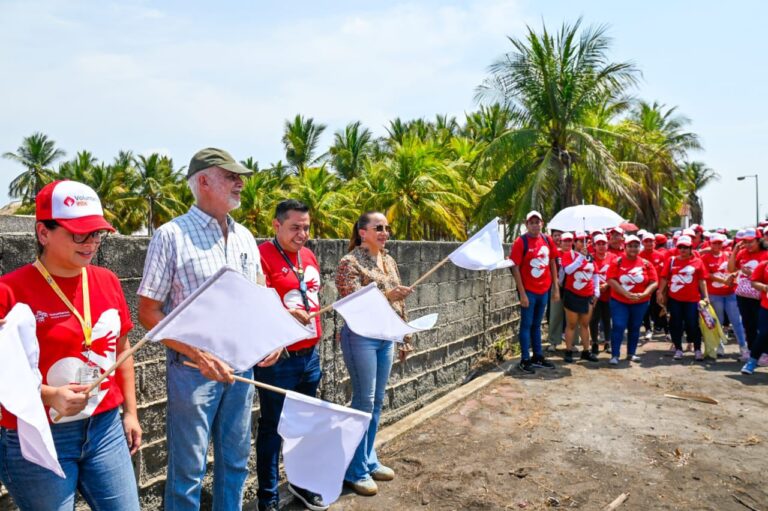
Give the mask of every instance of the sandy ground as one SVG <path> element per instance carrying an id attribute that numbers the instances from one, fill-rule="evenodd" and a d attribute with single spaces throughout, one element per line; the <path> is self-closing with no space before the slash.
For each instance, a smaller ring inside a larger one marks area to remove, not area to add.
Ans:
<path id="1" fill-rule="evenodd" d="M 695 363 L 690 352 L 681 363 L 672 360 L 668 342 L 650 342 L 641 348 L 642 362 L 609 367 L 607 354 L 601 354 L 599 363 L 581 362 L 565 365 L 560 354 L 554 356 L 556 370 L 538 370 L 535 375 L 524 375 L 513 371 L 452 408 L 387 444 L 380 452 L 381 461 L 397 470 L 395 482 L 379 483 L 380 493 L 374 497 L 358 497 L 347 491 L 331 510 L 422 510 L 601 509 L 625 491 L 631 495 L 619 510 L 768 510 L 768 369 L 762 369 L 750 378 L 739 374 L 734 345 L 729 346 L 729 357 L 715 362 Z M 719 401 L 719 405 L 665 398 L 664 393 L 684 391 L 704 394 Z M 302 509 L 293 503 L 287 509 Z"/>

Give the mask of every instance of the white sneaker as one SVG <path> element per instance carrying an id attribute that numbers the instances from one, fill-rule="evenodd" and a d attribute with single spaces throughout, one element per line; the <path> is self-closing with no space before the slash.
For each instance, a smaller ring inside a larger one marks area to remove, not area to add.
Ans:
<path id="1" fill-rule="evenodd" d="M 725 348 L 723 343 L 721 341 L 716 352 L 717 357 L 721 357 L 725 356 Z"/>
<path id="2" fill-rule="evenodd" d="M 676 350 L 674 355 L 673 358 L 675 360 L 681 360 L 683 357 L 683 351 L 681 350 Z"/>
<path id="3" fill-rule="evenodd" d="M 641 360 L 641 358 L 639 356 L 635 355 L 631 355 L 629 358 L 630 361 L 633 362 L 640 362 Z"/>
<path id="4" fill-rule="evenodd" d="M 609 364 L 612 365 L 618 365 L 619 361 L 618 357 L 614 356 L 609 360 Z"/>
<path id="5" fill-rule="evenodd" d="M 646 332 L 645 336 L 645 340 L 647 341 L 651 341 L 653 337 L 653 333 L 652 330 L 650 330 Z"/>
<path id="6" fill-rule="evenodd" d="M 747 362 L 750 358 L 750 351 L 749 349 L 745 347 L 741 347 L 740 350 L 741 352 L 740 361 L 745 362 Z"/>

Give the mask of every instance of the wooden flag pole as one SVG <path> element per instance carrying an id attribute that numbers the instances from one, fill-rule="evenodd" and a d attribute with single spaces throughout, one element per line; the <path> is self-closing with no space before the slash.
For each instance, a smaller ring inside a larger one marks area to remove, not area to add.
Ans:
<path id="1" fill-rule="evenodd" d="M 449 256 L 440 261 L 428 271 L 416 280 L 410 287 L 412 288 L 423 282 L 441 267 L 449 261 Z M 333 305 L 329 305 L 324 307 L 319 310 L 309 314 L 309 318 L 312 319 L 333 309 Z"/>
<path id="2" fill-rule="evenodd" d="M 121 353 L 113 365 L 109 368 L 97 379 L 88 386 L 86 390 L 81 393 L 90 394 L 95 389 L 107 378 L 122 364 L 149 340 L 147 337 L 144 337 L 132 347 Z M 59 413 L 54 417 L 53 422 L 58 422 L 64 417 Z"/>
<path id="3" fill-rule="evenodd" d="M 264 389 L 279 393 L 285 395 L 288 393 L 285 389 L 254 380 L 235 375 L 233 375 L 233 380 L 241 382 L 251 384 Z M 182 363 L 186 366 L 200 370 L 199 367 L 195 364 L 189 361 L 185 361 Z"/>

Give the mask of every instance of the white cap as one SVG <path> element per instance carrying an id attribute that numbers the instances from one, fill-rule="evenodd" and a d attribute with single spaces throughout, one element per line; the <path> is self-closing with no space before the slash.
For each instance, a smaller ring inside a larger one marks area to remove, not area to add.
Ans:
<path id="1" fill-rule="evenodd" d="M 593 238 L 593 242 L 595 243 L 602 242 L 606 242 L 607 244 L 607 237 L 603 234 L 598 234 Z"/>
<path id="2" fill-rule="evenodd" d="M 693 237 L 695 237 L 696 234 L 694 230 L 690 228 L 687 228 L 682 231 L 682 235 Z"/>
<path id="3" fill-rule="evenodd" d="M 710 242 L 712 243 L 716 243 L 717 242 L 722 243 L 726 241 L 727 237 L 723 234 L 717 233 L 713 233 L 710 238 Z"/>
<path id="4" fill-rule="evenodd" d="M 679 238 L 676 242 L 676 247 L 682 246 L 686 246 L 691 247 L 692 245 L 692 238 L 687 235 L 683 235 L 679 237 Z"/>
<path id="5" fill-rule="evenodd" d="M 645 232 L 642 237 L 643 242 L 644 241 L 647 240 L 651 240 L 655 242 L 655 236 L 654 234 L 649 232 Z"/>
<path id="6" fill-rule="evenodd" d="M 531 210 L 526 216 L 526 222 L 530 220 L 530 219 L 534 217 L 538 217 L 541 220 L 543 220 L 543 217 L 540 212 L 539 212 L 535 210 Z"/>
<path id="7" fill-rule="evenodd" d="M 560 239 L 563 240 L 572 240 L 574 239 L 574 235 L 570 232 L 566 232 L 562 234 Z"/>
<path id="8" fill-rule="evenodd" d="M 635 242 L 640 243 L 640 239 L 637 236 L 633 235 L 629 235 L 624 239 L 625 244 L 629 244 Z"/>
<path id="9" fill-rule="evenodd" d="M 678 238 L 683 234 L 682 231 L 678 230 L 673 233 L 673 238 Z"/>
<path id="10" fill-rule="evenodd" d="M 610 228 L 608 231 L 608 233 L 616 232 L 623 235 L 624 234 L 624 230 L 620 227 L 618 226 L 617 226 Z"/>
<path id="11" fill-rule="evenodd" d="M 642 239 L 648 232 L 648 231 L 644 229 L 641 229 L 635 234 Z"/>

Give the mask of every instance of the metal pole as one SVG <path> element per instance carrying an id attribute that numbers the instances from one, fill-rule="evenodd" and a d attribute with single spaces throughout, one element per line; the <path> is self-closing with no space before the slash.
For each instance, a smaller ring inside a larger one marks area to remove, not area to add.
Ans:
<path id="1" fill-rule="evenodd" d="M 756 220 L 755 227 L 759 226 L 760 221 L 759 210 L 759 177 L 757 173 L 755 174 L 756 184 L 755 192 L 756 194 Z"/>

